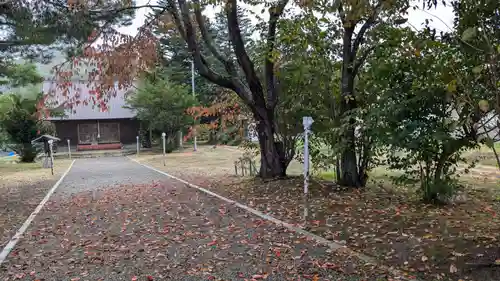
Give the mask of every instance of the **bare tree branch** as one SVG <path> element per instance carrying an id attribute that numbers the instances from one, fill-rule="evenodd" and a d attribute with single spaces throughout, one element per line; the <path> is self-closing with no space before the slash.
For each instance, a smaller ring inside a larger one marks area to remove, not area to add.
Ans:
<path id="1" fill-rule="evenodd" d="M 369 28 L 371 28 L 375 23 L 376 25 L 376 19 L 379 13 L 382 6 L 382 1 L 380 1 L 374 8 L 373 12 L 372 13 L 362 26 L 356 37 L 352 47 L 353 60 L 355 58 L 358 50 L 361 44 L 364 39 L 365 34 Z"/>
<path id="2" fill-rule="evenodd" d="M 273 53 L 275 48 L 276 34 L 277 23 L 280 17 L 283 13 L 284 9 L 288 2 L 288 0 L 281 0 L 276 6 L 272 6 L 269 10 L 270 17 L 269 20 L 268 32 L 266 40 L 267 40 L 267 46 L 265 64 L 264 68 L 266 81 L 267 91 L 267 107 L 270 109 L 274 109 L 277 103 L 278 99 L 278 89 L 276 85 L 274 70 L 275 61 L 274 63 Z"/>
<path id="3" fill-rule="evenodd" d="M 174 2 L 170 7 L 169 7 L 174 18 L 183 19 L 181 24 L 180 20 L 176 20 L 177 28 L 184 29 L 184 35 L 188 48 L 191 52 L 195 65 L 202 76 L 215 83 L 221 86 L 232 90 L 238 94 L 245 102 L 250 103 L 252 100 L 250 94 L 242 88 L 235 84 L 232 80 L 217 73 L 209 67 L 207 61 L 202 55 L 196 39 L 196 35 L 192 24 L 190 18 L 189 10 L 185 0 L 178 0 L 180 12 L 180 18 L 179 17 L 179 12 Z"/>
<path id="4" fill-rule="evenodd" d="M 339 1 L 339 5 L 337 9 L 340 17 L 343 24 L 345 23 L 345 12 L 343 8 L 342 1 Z"/>
<path id="5" fill-rule="evenodd" d="M 354 75 L 357 75 L 360 68 L 364 63 L 365 62 L 367 57 L 371 54 L 372 51 L 376 49 L 380 45 L 374 45 L 369 47 L 368 47 L 358 59 L 357 58 L 355 64 L 354 62 L 353 71 Z"/>
<path id="6" fill-rule="evenodd" d="M 232 61 L 223 55 L 218 49 L 215 44 L 211 36 L 208 32 L 204 18 L 202 14 L 201 7 L 199 0 L 193 0 L 194 6 L 194 11 L 197 22 L 203 39 L 205 44 L 213 55 L 223 64 L 226 70 L 231 76 L 236 77 L 238 76 L 237 72 Z"/>
<path id="7" fill-rule="evenodd" d="M 245 74 L 246 79 L 249 87 L 252 93 L 262 93 L 263 89 L 262 85 L 258 77 L 253 63 L 250 59 L 246 50 L 244 44 L 239 26 L 237 11 L 237 0 L 228 0 L 225 8 L 227 14 L 229 35 L 239 64 Z M 254 96 L 254 101 L 258 103 L 264 103 L 263 105 L 265 106 L 265 101 L 262 97 L 258 97 Z"/>

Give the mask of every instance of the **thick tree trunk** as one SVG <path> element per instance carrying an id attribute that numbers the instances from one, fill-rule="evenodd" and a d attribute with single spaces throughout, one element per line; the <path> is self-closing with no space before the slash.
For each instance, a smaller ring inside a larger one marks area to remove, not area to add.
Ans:
<path id="1" fill-rule="evenodd" d="M 355 142 L 355 119 L 350 117 L 348 125 L 342 136 L 342 140 L 344 143 L 343 150 L 341 153 L 340 166 L 341 164 L 340 171 L 341 171 L 339 184 L 345 186 L 358 188 L 363 186 L 363 182 L 358 171 Z M 348 65 L 344 65 L 342 75 L 341 95 L 342 97 L 340 109 L 341 109 L 341 116 L 347 114 L 352 110 L 356 108 L 356 103 L 354 97 L 354 76 L 351 69 Z"/>
<path id="2" fill-rule="evenodd" d="M 273 113 L 266 110 L 266 114 L 255 114 L 255 118 L 257 122 L 257 126 L 258 138 L 260 146 L 260 153 L 261 159 L 259 176 L 262 178 L 267 178 L 282 177 L 286 176 L 286 167 L 284 158 L 284 151 L 281 143 L 275 141 L 274 137 L 275 131 Z"/>
<path id="3" fill-rule="evenodd" d="M 357 107 L 354 92 L 354 79 L 356 75 L 356 69 L 354 69 L 354 64 L 356 61 L 356 54 L 359 44 L 358 40 L 355 40 L 353 49 L 352 43 L 352 39 L 354 32 L 354 24 L 344 28 L 343 41 L 343 60 L 341 82 L 340 118 L 344 116 Z M 349 118 L 347 128 L 342 134 L 341 139 L 343 143 L 340 160 L 340 179 L 338 183 L 345 186 L 358 188 L 362 186 L 362 180 L 359 174 L 357 162 L 355 142 L 355 122 L 354 118 Z"/>
<path id="4" fill-rule="evenodd" d="M 341 180 L 339 184 L 345 186 L 358 188 L 363 186 L 359 173 L 357 164 L 357 160 L 355 148 L 355 141 L 354 128 L 349 128 L 344 135 L 346 145 L 344 149 L 341 154 L 341 162 L 340 160 L 341 168 Z"/>

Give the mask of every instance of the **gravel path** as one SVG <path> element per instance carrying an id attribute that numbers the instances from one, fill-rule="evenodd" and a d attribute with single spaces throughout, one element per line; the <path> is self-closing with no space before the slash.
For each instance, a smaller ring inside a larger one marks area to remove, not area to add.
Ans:
<path id="1" fill-rule="evenodd" d="M 316 244 L 307 238 L 277 226 L 206 195 L 124 158 L 77 159 L 72 170 L 63 181 L 56 195 L 47 204 L 0 269 L 0 280 L 44 280 L 48 281 L 79 280 L 266 280 L 337 280 L 385 280 L 385 273 L 376 269 L 374 265 L 366 265 L 353 258 Z"/>
<path id="2" fill-rule="evenodd" d="M 54 195 L 69 195 L 81 192 L 101 190 L 102 188 L 117 187 L 124 185 L 143 184 L 155 181 L 164 180 L 164 176 L 156 172 L 137 164 L 125 157 L 103 157 L 97 158 L 77 159 L 68 175 L 64 179 L 59 188 L 54 193 Z"/>

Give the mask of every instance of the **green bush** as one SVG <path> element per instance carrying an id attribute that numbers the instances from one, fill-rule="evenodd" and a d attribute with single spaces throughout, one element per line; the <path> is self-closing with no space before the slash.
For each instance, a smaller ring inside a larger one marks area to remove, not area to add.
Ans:
<path id="1" fill-rule="evenodd" d="M 47 121 L 40 120 L 36 114 L 37 110 L 36 103 L 40 95 L 38 95 L 36 99 L 21 98 L 19 95 L 11 94 L 9 98 L 10 103 L 8 107 L 4 107 L 5 112 L 0 115 L 0 126 L 7 136 L 12 144 L 8 146 L 19 155 L 22 162 L 33 162 L 38 154 L 39 150 L 31 144 L 31 141 L 42 134 L 54 134 L 55 130 L 54 125 Z"/>

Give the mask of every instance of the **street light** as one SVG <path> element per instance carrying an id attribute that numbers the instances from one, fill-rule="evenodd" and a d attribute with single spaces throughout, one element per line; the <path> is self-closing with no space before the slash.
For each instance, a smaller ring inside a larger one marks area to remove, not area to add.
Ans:
<path id="1" fill-rule="evenodd" d="M 312 117 L 308 116 L 304 116 L 306 117 L 303 117 L 304 137 L 304 220 L 307 220 L 309 212 L 308 190 L 309 184 L 309 150 L 308 135 L 310 131 L 311 126 L 314 121 Z"/>
<path id="2" fill-rule="evenodd" d="M 195 96 L 195 71 L 194 60 L 192 60 L 191 65 L 191 70 L 192 78 L 191 76 L 192 87 L 192 91 L 193 99 Z M 194 151 L 197 151 L 197 139 L 196 128 L 197 127 L 193 126 L 194 130 Z M 194 125 L 196 125 L 195 123 Z"/>

